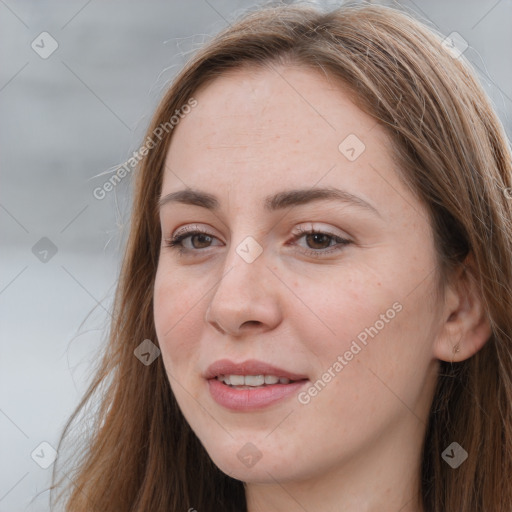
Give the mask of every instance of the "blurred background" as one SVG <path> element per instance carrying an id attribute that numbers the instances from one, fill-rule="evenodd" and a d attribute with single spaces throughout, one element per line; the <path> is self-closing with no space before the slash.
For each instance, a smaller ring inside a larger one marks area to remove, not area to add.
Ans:
<path id="1" fill-rule="evenodd" d="M 48 488 L 61 429 L 85 390 L 105 336 L 130 213 L 130 178 L 126 178 L 100 200 L 93 193 L 111 176 L 107 173 L 138 149 L 155 106 L 177 71 L 199 45 L 258 2 L 244 0 L 146 0 L 0 0 L 0 108 L 1 144 L 0 231 L 2 246 L 0 254 L 0 461 L 0 512 L 49 511 Z M 511 138 L 512 129 L 512 0 L 420 0 L 372 2 L 402 7 L 450 38 L 474 65 Z M 318 2 L 332 7 L 344 2 Z"/>

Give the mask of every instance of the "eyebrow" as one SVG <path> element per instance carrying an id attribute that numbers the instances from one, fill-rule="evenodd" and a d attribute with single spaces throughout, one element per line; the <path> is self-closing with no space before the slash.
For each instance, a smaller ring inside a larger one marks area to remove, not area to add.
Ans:
<path id="1" fill-rule="evenodd" d="M 270 212 L 284 209 L 290 207 L 294 207 L 321 200 L 336 200 L 371 212 L 380 217 L 382 217 L 375 207 L 363 199 L 349 192 L 332 187 L 324 188 L 296 189 L 282 191 L 266 197 L 264 201 L 264 209 Z M 160 209 L 165 205 L 171 203 L 178 203 L 202 207 L 214 211 L 218 211 L 220 207 L 220 203 L 215 195 L 191 188 L 187 188 L 179 191 L 173 192 L 161 197 L 158 202 L 158 208 Z"/>

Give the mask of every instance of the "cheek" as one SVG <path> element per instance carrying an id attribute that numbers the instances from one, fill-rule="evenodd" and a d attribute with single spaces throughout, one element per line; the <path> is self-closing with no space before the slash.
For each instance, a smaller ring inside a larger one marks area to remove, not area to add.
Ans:
<path id="1" fill-rule="evenodd" d="M 360 411 L 365 414 L 379 408 L 386 407 L 389 400 L 396 400 L 390 389 L 396 390 L 397 394 L 413 402 L 417 397 L 432 360 L 432 346 L 434 338 L 434 318 L 431 292 L 432 280 L 418 280 L 418 272 L 409 272 L 404 268 L 382 263 L 380 267 L 352 269 L 319 286 L 309 282 L 295 289 L 303 305 L 295 306 L 293 314 L 297 336 L 307 345 L 306 351 L 315 354 L 314 363 L 317 388 L 332 387 L 333 393 L 326 393 L 323 399 L 348 404 L 363 399 L 369 409 Z"/>
<path id="2" fill-rule="evenodd" d="M 156 332 L 161 351 L 161 355 L 171 388 L 182 412 L 189 422 L 195 424 L 197 402 L 200 400 L 200 391 L 197 387 L 197 372 L 199 367 L 200 345 L 202 322 L 198 319 L 205 317 L 202 312 L 205 302 L 200 300 L 204 294 L 204 290 L 186 284 L 188 280 L 182 279 L 175 269 L 167 271 L 159 267 L 155 280 L 154 293 L 154 316 Z"/>
<path id="3" fill-rule="evenodd" d="M 384 270 L 377 268 L 347 267 L 337 272 L 333 272 L 321 278 L 302 280 L 293 291 L 300 300 L 293 301 L 294 305 L 290 312 L 295 322 L 301 325 L 301 339 L 309 343 L 313 342 L 319 347 L 324 346 L 326 350 L 321 350 L 319 354 L 333 355 L 349 349 L 352 340 L 358 338 L 363 344 L 368 335 L 365 330 L 378 322 L 378 330 L 382 331 L 388 328 L 400 306 L 393 307 L 400 297 L 396 281 L 391 283 Z M 385 315 L 384 321 L 379 318 L 381 314 Z"/>
<path id="4" fill-rule="evenodd" d="M 171 271 L 167 271 L 159 266 L 155 279 L 154 294 L 154 317 L 156 332 L 160 345 L 165 366 L 169 373 L 179 372 L 181 366 L 185 361 L 189 361 L 197 350 L 197 346 L 200 338 L 199 331 L 201 324 L 198 320 L 198 315 L 200 315 L 205 303 L 200 300 L 205 291 L 186 285 L 184 280 L 180 278 L 175 269 Z"/>

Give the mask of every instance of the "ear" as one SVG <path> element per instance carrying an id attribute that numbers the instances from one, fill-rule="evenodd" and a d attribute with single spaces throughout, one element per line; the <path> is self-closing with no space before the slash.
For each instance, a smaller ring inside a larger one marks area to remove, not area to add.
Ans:
<path id="1" fill-rule="evenodd" d="M 471 252 L 453 277 L 452 283 L 448 285 L 445 294 L 445 301 L 442 313 L 440 330 L 434 346 L 434 356 L 438 359 L 450 362 L 458 362 L 468 359 L 480 350 L 491 336 L 492 331 L 487 313 L 484 306 L 478 283 L 476 268 Z"/>

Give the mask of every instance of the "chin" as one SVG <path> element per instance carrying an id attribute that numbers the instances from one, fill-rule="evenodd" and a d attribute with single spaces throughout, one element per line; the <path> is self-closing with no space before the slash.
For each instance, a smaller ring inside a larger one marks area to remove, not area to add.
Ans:
<path id="1" fill-rule="evenodd" d="M 269 484 L 275 484 L 276 480 L 280 482 L 286 481 L 294 479 L 294 475 L 290 472 L 290 467 L 286 468 L 276 461 L 264 461 L 263 457 L 251 467 L 245 467 L 237 458 L 233 459 L 227 459 L 224 457 L 220 459 L 212 459 L 215 465 L 224 473 L 232 478 L 248 483 Z"/>
<path id="2" fill-rule="evenodd" d="M 283 482 L 300 479 L 307 477 L 298 465 L 297 458 L 282 452 L 276 447 L 250 441 L 251 436 L 240 441 L 234 441 L 228 445 L 220 444 L 211 449 L 208 445 L 204 445 L 214 464 L 225 474 L 238 480 L 249 483 L 275 484 L 276 480 Z"/>

